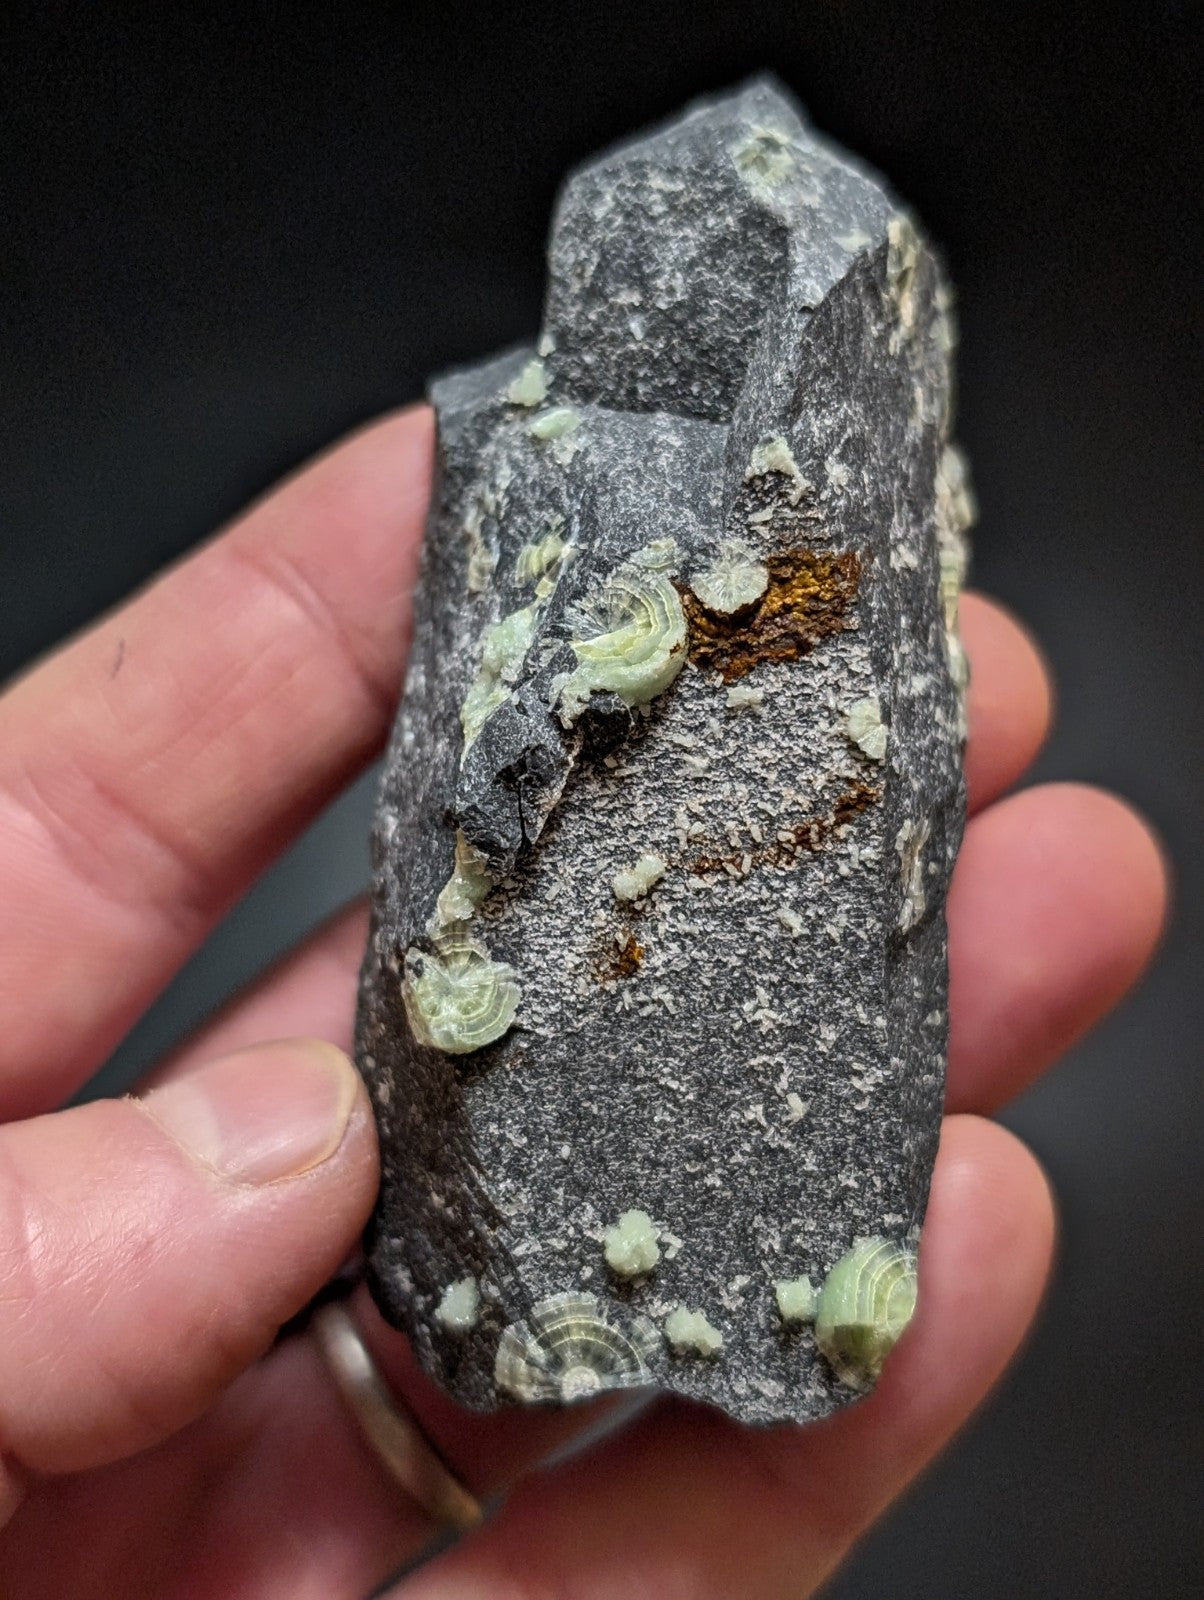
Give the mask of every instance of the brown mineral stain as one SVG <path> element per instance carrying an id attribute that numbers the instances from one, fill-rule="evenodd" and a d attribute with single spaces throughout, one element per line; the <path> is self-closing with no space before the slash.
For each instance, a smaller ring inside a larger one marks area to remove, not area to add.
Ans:
<path id="1" fill-rule="evenodd" d="M 751 606 L 731 615 L 710 611 L 685 584 L 678 585 L 689 628 L 689 658 L 696 666 L 719 671 L 727 684 L 740 679 L 762 662 L 797 660 L 823 638 L 848 627 L 860 577 L 861 560 L 856 552 L 830 554 L 799 547 L 766 557 L 768 580 L 764 594 Z"/>
<path id="2" fill-rule="evenodd" d="M 881 798 L 882 790 L 857 782 L 837 798 L 829 814 L 778 829 L 775 838 L 746 851 L 736 850 L 718 854 L 700 853 L 683 861 L 686 871 L 698 877 L 720 873 L 743 876 L 759 867 L 788 867 L 796 864 L 801 854 L 817 853 L 831 834 Z"/>
<path id="3" fill-rule="evenodd" d="M 620 947 L 616 941 L 616 936 L 611 936 L 606 946 L 595 964 L 594 973 L 599 982 L 630 978 L 640 971 L 646 948 L 637 941 L 629 928 L 620 928 L 617 932 L 617 937 L 626 940 Z"/>

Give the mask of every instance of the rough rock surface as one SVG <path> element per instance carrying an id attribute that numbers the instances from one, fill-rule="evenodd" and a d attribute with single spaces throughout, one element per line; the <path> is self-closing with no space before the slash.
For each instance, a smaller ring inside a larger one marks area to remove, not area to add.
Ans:
<path id="1" fill-rule="evenodd" d="M 949 438 L 951 327 L 948 292 L 931 249 L 881 183 L 808 129 L 782 91 L 760 80 L 600 158 L 569 179 L 555 217 L 541 342 L 435 382 L 440 466 L 416 608 L 414 647 L 374 829 L 375 917 L 362 980 L 357 1052 L 380 1122 L 384 1184 L 368 1240 L 373 1293 L 432 1375 L 470 1407 L 574 1397 L 639 1380 L 712 1402 L 745 1421 L 815 1418 L 855 1395 L 817 1350 L 811 1326 L 778 1312 L 775 1283 L 824 1276 L 864 1236 L 915 1246 L 939 1127 L 947 1031 L 945 894 L 963 823 L 961 664 L 955 621 L 970 496 Z"/>

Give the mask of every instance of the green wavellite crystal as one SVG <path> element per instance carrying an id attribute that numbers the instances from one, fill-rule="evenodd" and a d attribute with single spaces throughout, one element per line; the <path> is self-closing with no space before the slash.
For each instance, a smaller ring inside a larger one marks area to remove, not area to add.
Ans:
<path id="1" fill-rule="evenodd" d="M 827 1275 L 819 1300 L 815 1325 L 816 1344 L 841 1379 L 854 1388 L 865 1391 L 876 1382 L 885 1361 L 915 1313 L 917 1285 L 915 1257 L 905 1247 L 880 1237 L 858 1240 Z"/>

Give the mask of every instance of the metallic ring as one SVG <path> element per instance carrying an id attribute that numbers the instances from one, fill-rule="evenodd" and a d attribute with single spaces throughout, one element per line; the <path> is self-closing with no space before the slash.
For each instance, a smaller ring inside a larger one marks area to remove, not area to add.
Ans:
<path id="1" fill-rule="evenodd" d="M 411 1414 L 399 1407 L 346 1308 L 340 1302 L 323 1304 L 314 1314 L 309 1326 L 337 1385 L 364 1436 L 396 1482 L 438 1523 L 463 1532 L 482 1522 L 483 1510 L 475 1496 L 454 1476 Z"/>

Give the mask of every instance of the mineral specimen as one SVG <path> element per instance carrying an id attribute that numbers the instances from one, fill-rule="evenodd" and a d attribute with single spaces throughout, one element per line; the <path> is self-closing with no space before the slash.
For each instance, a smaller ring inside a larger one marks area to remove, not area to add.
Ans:
<path id="1" fill-rule="evenodd" d="M 916 1276 L 914 1256 L 904 1247 L 880 1238 L 859 1239 L 832 1269 L 825 1282 L 815 1313 L 815 1342 L 838 1374 L 855 1389 L 870 1388 L 879 1376 L 885 1360 L 913 1316 L 916 1300 Z"/>
<path id="2" fill-rule="evenodd" d="M 879 182 L 808 129 L 782 91 L 760 80 L 594 162 L 568 180 L 553 225 L 545 324 L 538 344 L 438 380 L 439 468 L 415 610 L 414 647 L 376 818 L 374 920 L 362 978 L 357 1054 L 379 1118 L 384 1182 L 367 1243 L 374 1294 L 432 1375 L 469 1406 L 571 1401 L 608 1389 L 655 1383 L 757 1422 L 820 1417 L 872 1383 L 914 1304 L 914 1260 L 941 1110 L 947 1012 L 945 894 L 962 827 L 963 662 L 955 625 L 972 499 L 950 436 L 951 299 L 930 245 Z"/>

